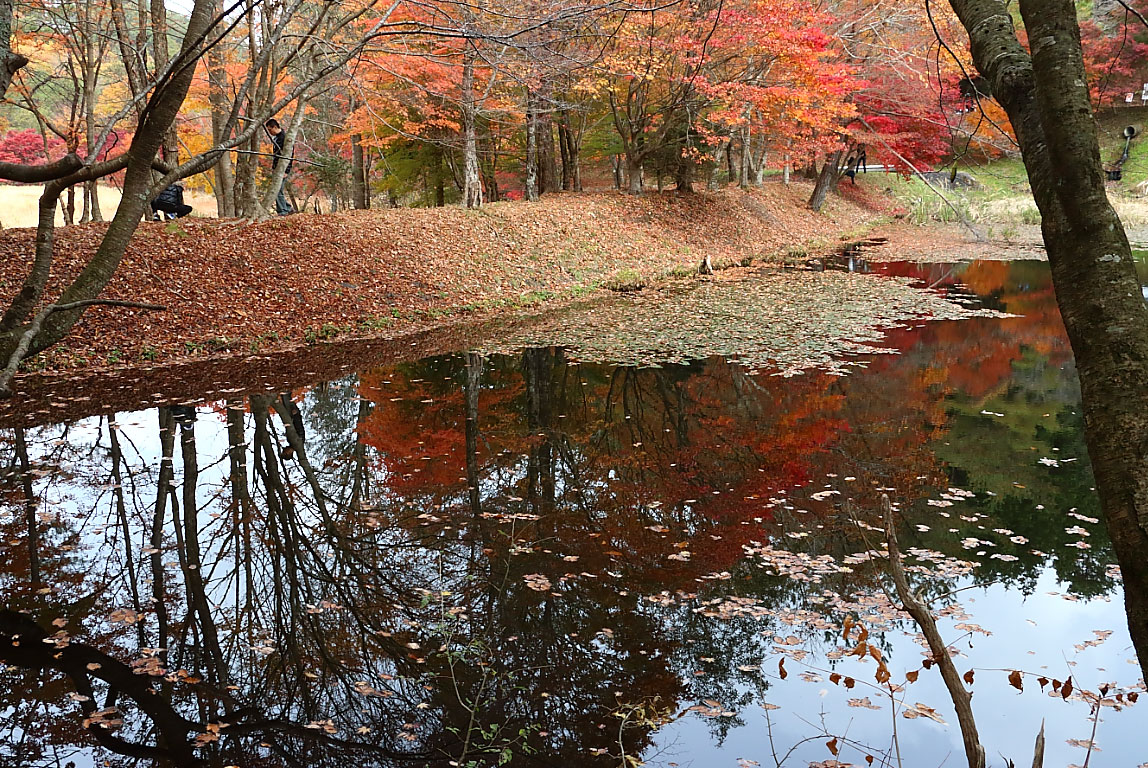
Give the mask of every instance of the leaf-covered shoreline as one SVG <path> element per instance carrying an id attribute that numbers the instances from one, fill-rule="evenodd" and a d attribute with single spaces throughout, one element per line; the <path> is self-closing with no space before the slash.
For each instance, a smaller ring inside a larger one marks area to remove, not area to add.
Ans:
<path id="1" fill-rule="evenodd" d="M 857 188 L 854 199 L 835 197 L 821 214 L 807 210 L 808 183 L 770 184 L 761 190 L 631 196 L 614 193 L 561 194 L 534 203 L 506 202 L 470 212 L 460 208 L 371 210 L 324 215 L 304 214 L 261 222 L 190 220 L 142 224 L 104 297 L 166 305 L 166 312 L 91 308 L 63 344 L 29 363 L 39 369 L 100 368 L 204 356 L 217 353 L 250 354 L 326 339 L 370 337 L 417 329 L 431 320 L 464 312 L 485 314 L 586 294 L 603 287 L 647 284 L 670 276 L 694 273 L 703 255 L 709 254 L 716 267 L 804 257 L 806 253 L 832 249 L 843 238 L 866 231 L 881 220 L 884 200 Z M 59 229 L 47 300 L 53 300 L 96 248 L 107 224 L 91 224 Z M 32 258 L 34 230 L 0 230 L 0 293 L 7 300 L 18 290 Z"/>

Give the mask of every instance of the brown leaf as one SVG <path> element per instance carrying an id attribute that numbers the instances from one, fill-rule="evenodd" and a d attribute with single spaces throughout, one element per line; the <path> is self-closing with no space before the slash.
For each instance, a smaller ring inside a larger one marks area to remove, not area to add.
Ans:
<path id="1" fill-rule="evenodd" d="M 913 670 L 906 673 L 906 680 L 911 683 L 913 683 L 917 681 L 919 674 L 919 670 Z"/>
<path id="2" fill-rule="evenodd" d="M 1065 682 L 1061 688 L 1060 692 L 1062 699 L 1066 700 L 1071 694 L 1073 690 L 1073 687 L 1071 677 L 1069 677 Z"/>
<path id="3" fill-rule="evenodd" d="M 1045 677 L 1039 677 L 1037 681 L 1043 693 L 1043 688 L 1049 683 L 1049 679 Z"/>
<path id="4" fill-rule="evenodd" d="M 840 673 L 833 672 L 829 677 L 830 682 L 836 685 L 839 684 L 842 677 Z"/>
<path id="5" fill-rule="evenodd" d="M 963 676 L 964 681 L 969 685 L 972 685 L 974 682 L 974 670 L 970 668 Z"/>
<path id="6" fill-rule="evenodd" d="M 855 684 L 855 680 L 851 677 L 844 677 L 843 683 L 847 689 L 852 689 Z"/>
<path id="7" fill-rule="evenodd" d="M 838 741 L 836 737 L 835 737 L 825 744 L 833 756 L 837 756 L 839 752 Z"/>
<path id="8" fill-rule="evenodd" d="M 1014 670 L 1009 675 L 1008 679 L 1009 683 L 1019 691 L 1023 691 L 1022 676 L 1019 671 Z"/>
<path id="9" fill-rule="evenodd" d="M 779 675 L 782 680 L 787 678 L 788 674 L 784 666 L 784 658 L 781 658 L 778 665 Z"/>

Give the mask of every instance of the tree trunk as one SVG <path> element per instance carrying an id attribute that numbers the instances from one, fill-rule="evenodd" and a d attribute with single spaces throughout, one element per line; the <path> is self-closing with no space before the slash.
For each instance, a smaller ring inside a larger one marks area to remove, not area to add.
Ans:
<path id="1" fill-rule="evenodd" d="M 560 113 L 559 126 L 559 140 L 562 152 L 562 189 L 572 191 L 581 191 L 580 158 L 580 135 L 576 133 L 571 120 L 570 110 L 565 109 Z"/>
<path id="2" fill-rule="evenodd" d="M 548 111 L 539 115 L 537 130 L 537 139 L 539 151 L 539 184 L 541 193 L 555 192 L 561 189 L 561 179 L 558 174 L 558 161 L 554 135 L 554 124 L 552 113 Z"/>
<path id="3" fill-rule="evenodd" d="M 1121 567 L 1130 633 L 1143 671 L 1148 675 L 1148 390 L 1148 316 L 1123 226 L 1107 199 L 1095 124 L 1086 87 L 1078 24 L 1072 0 L 1021 0 L 1020 5 L 1032 50 L 1031 58 L 1018 41 L 1010 17 L 995 0 L 949 0 L 969 35 L 974 61 L 1008 115 L 1020 146 L 1035 200 L 1042 216 L 1042 230 L 1061 313 L 1075 356 L 1082 392 L 1085 435 L 1110 538 Z"/>
<path id="4" fill-rule="evenodd" d="M 164 137 L 183 103 L 194 74 L 194 68 L 189 66 L 174 73 L 163 88 L 157 90 L 150 100 L 143 122 L 136 132 L 127 153 L 127 165 L 121 201 L 114 218 L 108 227 L 94 256 L 55 303 L 66 304 L 93 299 L 103 290 L 120 264 L 126 248 L 149 204 L 153 162 Z M 38 352 L 58 342 L 80 318 L 84 309 L 53 312 L 29 347 L 31 352 Z M 183 46 L 189 57 L 194 57 L 201 44 L 200 40 L 212 17 L 209 0 L 196 0 L 189 18 Z M 22 327 L 0 335 L 0 359 L 8 359 L 19 343 Z"/>
<path id="5" fill-rule="evenodd" d="M 464 62 L 462 84 L 462 109 L 464 129 L 464 177 L 463 194 L 465 207 L 473 209 L 481 207 L 483 203 L 483 189 L 478 160 L 476 133 L 476 108 L 474 92 L 474 64 L 477 55 L 473 44 L 468 42 Z"/>
<path id="6" fill-rule="evenodd" d="M 534 106 L 532 93 L 528 91 L 527 96 L 526 123 L 525 197 L 526 201 L 535 201 L 539 200 L 538 179 L 537 115 Z"/>
<path id="7" fill-rule="evenodd" d="M 11 46 L 12 20 L 14 5 L 14 0 L 0 0 L 0 100 L 4 97 L 13 77 L 18 70 L 27 64 L 29 60 L 25 57 L 12 51 Z"/>
<path id="8" fill-rule="evenodd" d="M 152 31 L 153 43 L 154 69 L 157 74 L 166 67 L 170 59 L 170 55 L 168 43 L 168 29 L 166 11 L 164 0 L 151 0 L 150 18 Z M 164 162 L 174 165 L 178 160 L 178 140 L 175 126 L 173 124 L 164 132 L 161 155 Z"/>
<path id="9" fill-rule="evenodd" d="M 820 211 L 829 192 L 834 188 L 839 177 L 839 163 L 842 151 L 836 151 L 826 156 L 824 163 L 816 181 L 814 189 L 808 204 L 809 208 L 814 211 Z"/>
<path id="10" fill-rule="evenodd" d="M 230 112 L 226 90 L 228 79 L 224 56 L 219 46 L 213 46 L 207 53 L 208 88 L 213 142 L 217 146 L 231 137 L 225 135 L 227 118 Z M 231 218 L 236 216 L 235 187 L 231 152 L 226 152 L 221 155 L 215 168 L 213 189 L 216 200 L 218 218 Z M 221 0 L 215 0 L 213 13 L 218 14 L 221 10 Z"/>
<path id="11" fill-rule="evenodd" d="M 352 201 L 354 209 L 365 210 L 370 208 L 370 198 L 364 154 L 361 142 L 361 134 L 351 134 L 352 162 Z"/>
<path id="12" fill-rule="evenodd" d="M 627 155 L 627 161 L 628 193 L 636 195 L 641 194 L 643 186 L 642 176 L 643 174 L 643 168 L 640 160 Z"/>

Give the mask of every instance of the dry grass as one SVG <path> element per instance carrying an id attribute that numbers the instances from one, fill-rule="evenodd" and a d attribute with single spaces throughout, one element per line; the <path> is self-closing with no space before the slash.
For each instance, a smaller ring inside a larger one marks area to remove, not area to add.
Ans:
<path id="1" fill-rule="evenodd" d="M 0 185 L 0 225 L 6 228 L 35 227 L 37 222 L 38 200 L 43 188 L 36 185 L 19 186 L 14 185 Z M 192 216 L 214 217 L 216 212 L 214 197 L 200 192 L 186 191 L 184 200 L 194 208 Z M 99 186 L 98 191 L 101 210 L 105 219 L 109 219 L 114 215 L 120 199 L 120 190 L 110 186 Z M 57 211 L 56 224 L 62 226 L 64 222 L 60 206 Z M 77 217 L 81 206 L 77 190 Z"/>

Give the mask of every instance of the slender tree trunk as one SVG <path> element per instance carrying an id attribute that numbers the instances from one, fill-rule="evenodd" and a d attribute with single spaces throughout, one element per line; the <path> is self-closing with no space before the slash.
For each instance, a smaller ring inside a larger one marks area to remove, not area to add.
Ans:
<path id="1" fill-rule="evenodd" d="M 228 77 L 223 53 L 218 46 L 213 46 L 207 53 L 208 92 L 211 114 L 212 136 L 216 146 L 230 138 L 225 134 L 227 119 L 230 112 L 227 93 Z M 214 179 L 213 189 L 216 200 L 218 218 L 231 218 L 237 215 L 235 199 L 235 182 L 232 163 L 232 153 L 226 152 L 221 155 L 213 173 Z M 221 11 L 221 0 L 214 0 L 213 14 Z"/>
<path id="2" fill-rule="evenodd" d="M 1071 0 L 1021 0 L 1020 7 L 1031 46 L 1031 57 L 1018 41 L 1009 15 L 997 0 L 949 0 L 970 37 L 974 63 L 990 83 L 993 94 L 1007 112 L 1021 149 L 1033 194 L 1042 217 L 1042 229 L 1061 313 L 1076 359 L 1081 385 L 1086 439 L 1110 538 L 1121 567 L 1130 633 L 1142 668 L 1148 676 L 1148 386 L 1148 318 L 1123 225 L 1107 199 L 1095 122 L 1091 112 L 1075 8 Z"/>
<path id="3" fill-rule="evenodd" d="M 48 182 L 39 200 L 38 211 L 38 220 L 33 265 L 20 290 L 10 304 L 0 321 L 0 333 L 9 333 L 26 321 L 42 296 L 48 280 L 54 253 L 54 238 L 55 216 L 59 194 L 59 187 L 55 182 Z"/>
<path id="4" fill-rule="evenodd" d="M 476 133 L 477 112 L 474 90 L 474 67 L 477 54 L 473 44 L 468 41 L 464 60 L 462 84 L 462 105 L 464 137 L 464 178 L 463 195 L 465 208 L 480 208 L 483 203 L 483 189 L 479 166 Z"/>
<path id="5" fill-rule="evenodd" d="M 543 104 L 547 109 L 539 114 L 536 139 L 538 143 L 539 161 L 539 186 L 542 194 L 561 190 L 561 178 L 558 172 L 558 155 L 555 144 L 553 114 L 549 107 L 553 102 L 551 97 L 551 89 L 547 88 L 544 94 Z"/>
<path id="6" fill-rule="evenodd" d="M 153 47 L 154 69 L 156 73 L 162 71 L 167 65 L 170 59 L 166 10 L 164 0 L 151 0 L 151 11 L 150 16 Z M 164 132 L 161 150 L 161 157 L 167 164 L 175 164 L 178 159 L 178 141 L 175 127 L 173 123 Z"/>
<path id="7" fill-rule="evenodd" d="M 528 91 L 527 96 L 526 125 L 525 195 L 526 201 L 535 201 L 539 200 L 538 175 L 537 117 L 534 106 L 532 94 Z"/>

